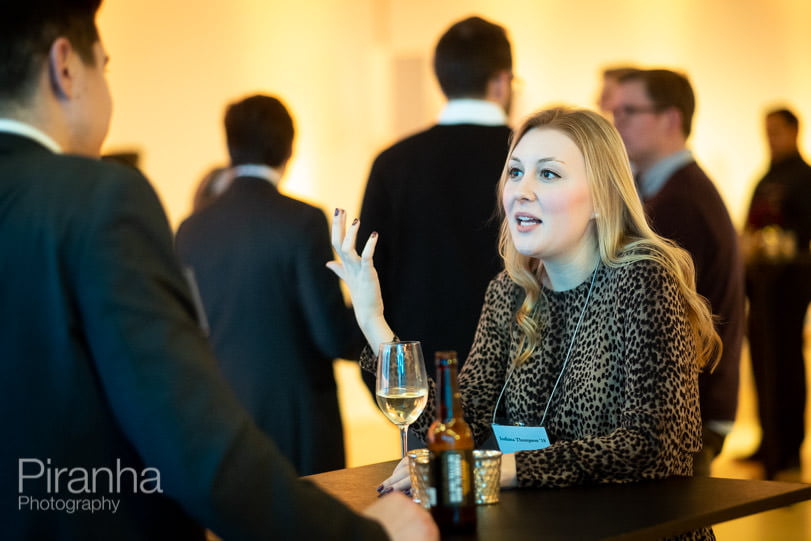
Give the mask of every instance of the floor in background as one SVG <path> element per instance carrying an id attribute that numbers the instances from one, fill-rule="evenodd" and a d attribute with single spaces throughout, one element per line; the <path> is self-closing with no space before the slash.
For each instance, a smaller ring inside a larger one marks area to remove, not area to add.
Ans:
<path id="1" fill-rule="evenodd" d="M 348 468 L 352 467 L 400 458 L 399 430 L 380 413 L 372 396 L 360 379 L 357 362 L 339 361 L 336 368 L 344 426 Z M 743 353 L 741 369 L 741 387 L 737 420 L 722 453 L 713 465 L 712 474 L 717 477 L 748 479 L 763 479 L 763 472 L 759 465 L 736 460 L 753 452 L 759 443 L 760 431 L 756 417 L 756 403 L 747 351 Z M 811 540 L 811 501 L 716 525 L 714 529 L 719 541 L 800 541 Z M 802 469 L 782 473 L 778 480 L 811 482 L 811 437 L 807 437 L 802 450 Z M 811 359 L 811 325 L 806 330 L 806 360 Z M 811 434 L 811 406 L 806 411 L 806 434 Z M 811 390 L 811 366 L 806 372 Z"/>

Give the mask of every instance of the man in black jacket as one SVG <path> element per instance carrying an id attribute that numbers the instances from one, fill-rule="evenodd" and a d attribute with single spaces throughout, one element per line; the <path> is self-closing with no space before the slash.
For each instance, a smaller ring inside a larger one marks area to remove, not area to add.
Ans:
<path id="1" fill-rule="evenodd" d="M 333 257 L 327 221 L 321 209 L 284 195 L 277 189 L 292 153 L 294 134 L 293 121 L 285 106 L 274 96 L 255 95 L 229 105 L 224 119 L 233 179 L 228 189 L 208 206 L 186 219 L 177 231 L 176 248 L 182 262 L 193 270 L 209 325 L 211 342 L 223 374 L 259 427 L 269 435 L 302 476 L 344 468 L 343 433 L 333 366 L 334 358 L 351 358 L 359 352 L 362 339 L 350 309 L 345 305 L 337 277 L 324 266 Z"/>
<path id="2" fill-rule="evenodd" d="M 159 201 L 146 179 L 131 168 L 96 160 L 110 120 L 111 100 L 105 76 L 106 55 L 94 23 L 99 0 L 31 0 L 8 6 L 0 21 L 0 253 L 0 344 L 2 432 L 7 436 L 0 452 L 0 482 L 7 504 L 0 511 L 3 536 L 10 539 L 204 539 L 206 526 L 227 539 L 386 539 L 386 534 L 414 539 L 436 533 L 428 515 L 403 497 L 384 499 L 365 513 L 378 522 L 359 516 L 310 484 L 300 481 L 274 444 L 258 430 L 219 375 L 213 355 L 195 319 L 191 296 L 173 252 L 171 233 Z"/>
<path id="3" fill-rule="evenodd" d="M 375 257 L 387 319 L 403 339 L 421 340 L 429 376 L 434 374 L 434 351 L 457 350 L 461 369 L 473 340 L 487 285 L 502 268 L 498 250 L 499 222 L 494 217 L 498 202 L 496 189 L 507 155 L 510 133 L 506 120 L 512 97 L 512 48 L 503 27 L 473 16 L 452 25 L 441 37 L 435 49 L 434 69 L 442 90 L 448 100 L 437 124 L 394 144 L 377 157 L 371 169 L 361 209 L 359 239 L 362 244 L 373 230 L 380 234 Z M 369 386 L 373 378 L 364 375 Z"/>

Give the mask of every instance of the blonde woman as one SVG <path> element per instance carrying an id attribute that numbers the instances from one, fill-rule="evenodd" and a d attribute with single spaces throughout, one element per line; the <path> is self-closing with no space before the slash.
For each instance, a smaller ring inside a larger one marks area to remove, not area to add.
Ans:
<path id="1" fill-rule="evenodd" d="M 716 362 L 721 347 L 706 301 L 695 292 L 693 264 L 688 254 L 649 229 L 634 186 L 623 143 L 613 126 L 594 111 L 555 107 L 530 116 L 515 133 L 500 183 L 502 226 L 500 244 L 505 270 L 493 279 L 487 291 L 475 340 L 459 378 L 465 415 L 480 446 L 490 435 L 492 419 L 505 419 L 505 424 L 545 428 L 549 446 L 504 454 L 502 486 L 558 487 L 589 483 L 626 482 L 692 474 L 692 455 L 702 446 L 698 399 L 697 373 Z M 341 261 L 327 263 L 349 286 L 359 323 L 370 345 L 361 363 L 365 369 L 373 369 L 378 344 L 396 337 L 384 319 L 372 258 L 377 238 L 373 233 L 359 256 L 355 250 L 357 222 L 346 229 L 344 211 L 336 210 L 332 241 Z M 380 491 L 408 488 L 408 478 L 400 466 Z M 433 399 L 412 429 L 422 436 L 434 417 Z M 448 261 L 463 273 L 469 261 Z M 441 309 L 446 301 L 439 299 L 432 309 Z"/>

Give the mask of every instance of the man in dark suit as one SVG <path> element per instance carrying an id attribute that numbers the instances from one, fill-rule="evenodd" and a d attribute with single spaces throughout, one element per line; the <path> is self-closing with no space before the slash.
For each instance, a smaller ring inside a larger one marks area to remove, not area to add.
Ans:
<path id="1" fill-rule="evenodd" d="M 344 467 L 343 435 L 332 359 L 353 355 L 353 338 L 361 338 L 350 309 L 345 306 L 337 277 L 324 266 L 332 257 L 327 220 L 322 210 L 281 194 L 277 186 L 291 156 L 294 136 L 293 121 L 284 105 L 274 97 L 256 95 L 230 105 L 225 116 L 225 128 L 233 179 L 229 189 L 207 207 L 181 223 L 175 242 L 181 261 L 193 269 L 210 329 L 210 338 L 223 373 L 259 427 L 269 434 L 302 476 Z"/>
<path id="2" fill-rule="evenodd" d="M 701 409 L 704 431 L 704 447 L 694 460 L 696 474 L 709 475 L 711 461 L 721 452 L 724 440 L 734 424 L 737 405 L 740 357 L 745 323 L 743 263 L 737 234 L 723 200 L 712 182 L 695 161 L 685 144 L 691 132 L 695 101 L 692 86 L 684 75 L 668 70 L 633 70 L 621 76 L 614 92 L 613 116 L 615 124 L 622 137 L 637 175 L 637 186 L 652 228 L 659 234 L 674 241 L 690 253 L 695 265 L 697 291 L 709 301 L 713 314 L 717 316 L 717 329 L 723 344 L 723 353 L 713 373 L 702 373 L 699 380 Z"/>
<path id="3" fill-rule="evenodd" d="M 510 131 L 507 125 L 507 116 L 512 96 L 512 60 L 510 44 L 504 28 L 476 16 L 454 23 L 441 37 L 435 49 L 434 68 L 438 81 L 448 101 L 436 125 L 400 141 L 380 154 L 373 163 L 362 204 L 359 237 L 361 244 L 373 230 L 380 234 L 375 257 L 387 319 L 403 339 L 421 340 L 429 375 L 434 375 L 434 351 L 451 349 L 457 351 L 461 367 L 472 344 L 487 284 L 502 269 L 497 247 L 499 223 L 493 218 L 497 203 L 496 188 L 507 155 Z M 364 374 L 368 386 L 373 379 Z"/>
<path id="4" fill-rule="evenodd" d="M 205 539 L 205 525 L 227 539 L 354 539 L 386 539 L 386 533 L 419 539 L 424 532 L 408 531 L 414 524 L 433 529 L 430 519 L 403 496 L 366 511 L 376 522 L 362 518 L 306 482 L 298 481 L 292 468 L 271 441 L 258 430 L 220 376 L 211 350 L 195 319 L 190 293 L 173 252 L 171 233 L 159 201 L 146 179 L 133 168 L 97 160 L 110 118 L 111 101 L 105 75 L 106 57 L 94 21 L 100 0 L 31 0 L 7 6 L 0 21 L 0 254 L 0 344 L 2 432 L 7 436 L 0 450 L 0 482 L 6 503 L 0 511 L 4 539 Z"/>

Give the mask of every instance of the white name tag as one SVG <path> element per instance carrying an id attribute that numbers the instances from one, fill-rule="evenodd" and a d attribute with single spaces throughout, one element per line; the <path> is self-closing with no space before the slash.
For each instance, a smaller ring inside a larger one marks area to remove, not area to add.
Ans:
<path id="1" fill-rule="evenodd" d="M 542 449 L 548 447 L 550 444 L 546 431 L 544 427 L 534 427 L 491 424 L 492 428 L 495 435 L 498 446 L 502 453 L 512 453 L 519 451 Z"/>

